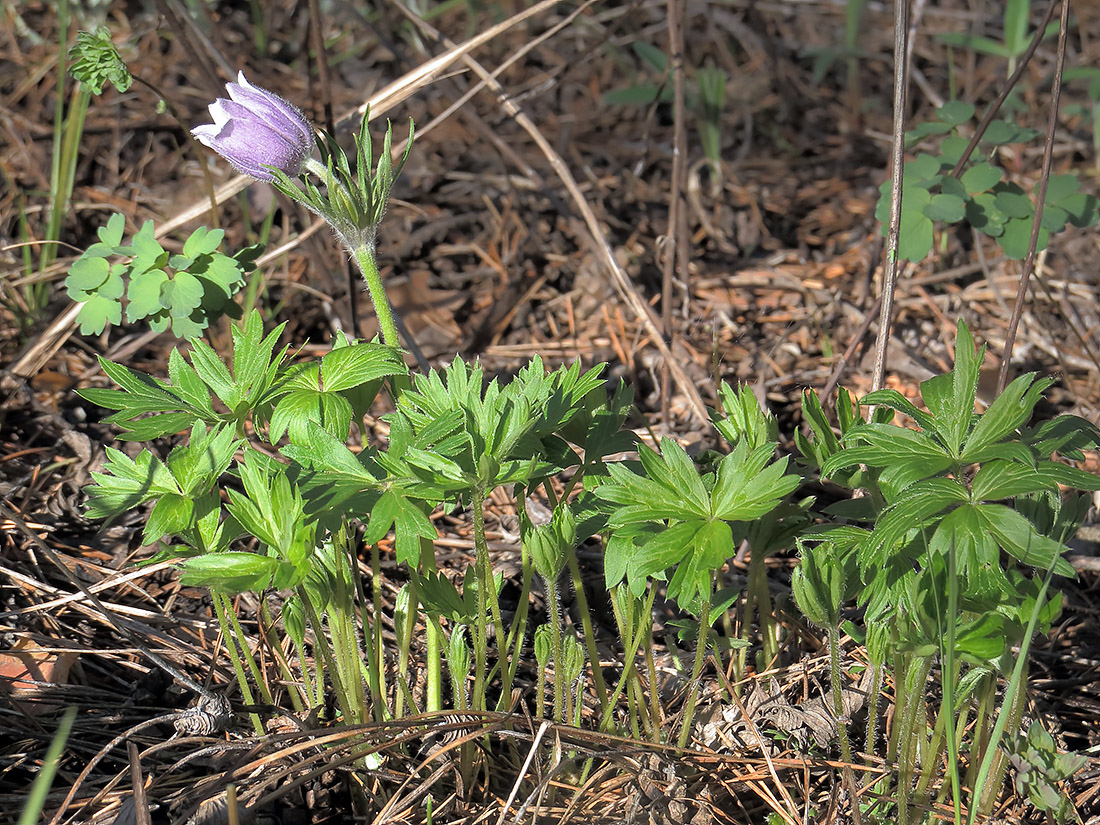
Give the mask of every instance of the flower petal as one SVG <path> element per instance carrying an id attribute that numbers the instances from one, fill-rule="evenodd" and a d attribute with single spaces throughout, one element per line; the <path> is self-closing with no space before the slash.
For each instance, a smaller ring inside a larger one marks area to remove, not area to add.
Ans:
<path id="1" fill-rule="evenodd" d="M 297 174 L 300 170 L 305 153 L 264 124 L 253 120 L 231 117 L 224 123 L 197 127 L 191 131 L 197 139 L 221 155 L 240 171 L 260 180 L 270 181 L 273 177 L 270 171 L 263 167 L 270 165 L 291 174 Z"/>
<path id="2" fill-rule="evenodd" d="M 246 107 L 256 116 L 268 123 L 271 127 L 296 143 L 301 143 L 312 147 L 314 140 L 314 133 L 303 113 L 297 107 L 275 94 L 249 83 L 241 70 L 237 83 L 228 83 L 226 87 L 231 98 Z"/>

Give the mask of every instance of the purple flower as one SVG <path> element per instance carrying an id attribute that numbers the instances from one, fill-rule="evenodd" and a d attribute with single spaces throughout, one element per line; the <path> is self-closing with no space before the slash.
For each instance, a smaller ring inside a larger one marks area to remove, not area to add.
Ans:
<path id="1" fill-rule="evenodd" d="M 299 175 L 314 146 L 315 140 L 313 129 L 300 110 L 275 94 L 250 84 L 240 71 L 237 83 L 228 83 L 226 87 L 230 99 L 219 98 L 208 107 L 214 123 L 195 127 L 191 133 L 197 140 L 218 153 L 242 173 L 263 181 L 273 181 L 273 175 L 265 166 L 275 167 L 291 177 Z"/>

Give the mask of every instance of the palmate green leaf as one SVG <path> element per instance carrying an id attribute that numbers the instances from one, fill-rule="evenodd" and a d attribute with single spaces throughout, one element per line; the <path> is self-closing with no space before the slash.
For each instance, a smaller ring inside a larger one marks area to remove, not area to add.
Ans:
<path id="1" fill-rule="evenodd" d="M 417 565 L 420 555 L 420 538 L 438 540 L 438 532 L 425 512 L 421 502 L 408 500 L 400 491 L 389 489 L 384 492 L 373 506 L 364 535 L 364 542 L 370 546 L 382 540 L 392 528 L 395 533 L 395 549 L 398 562 L 407 564 L 411 568 Z"/>
<path id="2" fill-rule="evenodd" d="M 965 464 L 976 460 L 970 456 L 978 454 L 993 444 L 1011 435 L 1031 418 L 1035 407 L 1045 391 L 1055 382 L 1050 377 L 1037 380 L 1034 373 L 1028 373 L 1017 378 L 997 397 L 977 422 L 967 438 L 960 459 Z"/>
<path id="3" fill-rule="evenodd" d="M 963 440 L 970 429 L 975 406 L 976 391 L 980 366 L 984 359 L 985 345 L 976 353 L 973 339 L 965 322 L 960 319 L 957 328 L 955 365 L 951 372 L 944 375 L 936 376 L 921 383 L 922 400 L 937 420 L 937 432 L 944 441 L 948 452 L 954 457 L 959 456 Z"/>
<path id="4" fill-rule="evenodd" d="M 774 444 L 769 442 L 751 451 L 747 442 L 743 442 L 721 461 L 712 496 L 711 515 L 715 518 L 731 521 L 748 521 L 759 518 L 775 509 L 783 498 L 795 490 L 799 482 L 798 475 L 787 473 L 788 462 L 787 458 L 768 464 L 774 454 Z"/>
<path id="5" fill-rule="evenodd" d="M 136 274 L 132 275 L 127 291 L 128 304 L 126 311 L 127 322 L 131 323 L 163 312 L 164 308 L 161 301 L 161 289 L 169 279 L 168 273 L 160 269 L 149 269 Z"/>
<path id="6" fill-rule="evenodd" d="M 372 380 L 397 375 L 407 374 L 408 369 L 400 353 L 391 347 L 373 343 L 358 343 L 335 349 L 321 358 L 321 376 L 324 392 L 334 393 L 354 388 Z"/>
<path id="7" fill-rule="evenodd" d="M 1021 219 L 1013 218 L 1006 222 L 1000 242 L 1006 257 L 1015 260 L 1022 260 L 1027 257 L 1032 232 L 1033 216 Z M 1036 247 L 1040 251 L 1045 249 L 1049 242 L 1050 232 L 1040 224 Z"/>
<path id="8" fill-rule="evenodd" d="M 869 393 L 860 399 L 860 406 L 886 406 L 914 419 L 921 429 L 934 435 L 938 434 L 936 419 L 917 407 L 899 392 L 892 389 L 883 389 Z"/>
<path id="9" fill-rule="evenodd" d="M 1062 415 L 1056 418 L 1043 422 L 1033 429 L 1025 429 L 1021 435 L 1023 441 L 1033 447 L 1040 456 L 1048 458 L 1057 451 L 1066 457 L 1078 460 L 1083 459 L 1083 450 L 1093 449 L 1100 446 L 1100 428 L 1091 422 L 1078 416 Z"/>
<path id="10" fill-rule="evenodd" d="M 675 489 L 633 472 L 617 462 L 606 465 L 610 480 L 597 487 L 594 492 L 602 500 L 621 505 L 613 511 L 609 523 L 616 528 L 640 522 L 664 520 L 668 518 L 685 519 L 709 517 L 710 501 L 705 502 L 707 509 L 703 510 L 679 497 Z M 650 449 L 645 445 L 640 445 L 641 449 Z"/>
<path id="11" fill-rule="evenodd" d="M 178 349 L 172 349 L 169 355 L 169 375 L 172 385 L 172 392 L 192 409 L 202 412 L 205 420 L 209 423 L 219 419 L 218 414 L 214 411 L 209 389 L 191 365 L 187 363 Z"/>
<path id="12" fill-rule="evenodd" d="M 609 590 L 617 586 L 626 578 L 631 560 L 635 558 L 640 544 L 644 544 L 650 537 L 665 530 L 665 526 L 652 522 L 644 522 L 625 525 L 610 532 L 605 545 L 604 560 L 605 581 Z M 645 577 L 636 577 L 629 582 L 629 588 L 635 596 L 640 595 L 646 583 Z"/>
<path id="13" fill-rule="evenodd" d="M 827 476 L 844 469 L 860 464 L 883 469 L 880 479 L 883 484 L 899 491 L 920 480 L 932 477 L 951 467 L 955 463 L 945 449 L 925 433 L 890 425 L 869 423 L 853 429 L 849 434 L 848 441 L 852 444 L 826 461 L 821 470 Z"/>
<path id="14" fill-rule="evenodd" d="M 281 564 L 277 559 L 253 553 L 232 551 L 214 554 L 207 554 L 184 560 L 180 565 L 181 571 L 180 582 L 185 586 L 198 586 L 221 590 L 233 595 L 246 592 L 261 592 L 269 587 Z"/>
<path id="15" fill-rule="evenodd" d="M 85 253 L 72 264 L 69 270 L 69 274 L 65 281 L 65 285 L 71 299 L 76 302 L 86 301 L 93 297 L 110 276 L 111 268 L 110 264 L 106 258 L 89 256 Z"/>
<path id="16" fill-rule="evenodd" d="M 971 493 L 974 501 L 993 501 L 1050 490 L 1057 491 L 1057 482 L 1047 474 L 1041 472 L 1033 465 L 1001 460 L 991 460 L 982 465 L 971 482 Z"/>
<path id="17" fill-rule="evenodd" d="M 929 552 L 945 559 L 953 552 L 956 557 L 956 570 L 961 583 L 959 589 L 961 593 L 967 600 L 996 598 L 1008 589 L 1009 583 L 1001 568 L 999 547 L 995 539 L 986 529 L 974 506 L 970 504 L 963 504 L 946 515 L 940 522 L 928 543 Z M 947 604 L 947 594 L 945 588 L 940 596 L 942 606 Z M 945 617 L 945 621 L 952 621 L 954 617 Z"/>
<path id="18" fill-rule="evenodd" d="M 90 297 L 85 301 L 78 312 L 77 319 L 80 325 L 81 335 L 100 335 L 108 325 L 117 325 L 121 323 L 122 317 L 122 305 L 117 299 L 106 298 L 98 294 Z"/>
<path id="19" fill-rule="evenodd" d="M 130 265 L 131 275 L 138 275 L 151 269 L 159 269 L 164 267 L 169 259 L 169 255 L 163 248 L 155 236 L 155 227 L 153 221 L 147 219 L 131 240 L 131 246 L 125 251 L 133 256 Z"/>
<path id="20" fill-rule="evenodd" d="M 627 577 L 632 582 L 631 589 L 635 589 L 634 582 L 644 582 L 647 577 L 663 573 L 687 558 L 692 551 L 696 536 L 708 523 L 700 518 L 676 522 L 666 529 L 650 534 L 627 562 Z"/>
<path id="21" fill-rule="evenodd" d="M 664 436 L 660 441 L 661 450 L 660 454 L 643 445 L 639 451 L 639 458 L 648 477 L 665 489 L 665 497 L 678 497 L 686 511 L 705 516 L 711 514 L 710 496 L 694 464 L 683 448 L 674 440 Z"/>
<path id="22" fill-rule="evenodd" d="M 975 512 L 982 521 L 983 527 L 997 539 L 1003 549 L 1018 560 L 1044 571 L 1053 564 L 1054 573 L 1076 579 L 1076 573 L 1072 565 L 1061 556 L 1067 549 L 1062 543 L 1038 533 L 1030 521 L 1014 509 L 998 504 L 983 504 L 974 507 Z"/>
<path id="23" fill-rule="evenodd" d="M 955 100 L 947 102 L 937 109 L 936 114 L 939 119 L 945 123 L 955 126 L 961 125 L 970 121 L 974 117 L 975 111 L 975 105 L 965 101 Z"/>
<path id="24" fill-rule="evenodd" d="M 743 440 L 747 441 L 750 447 L 754 448 L 778 441 L 778 422 L 774 416 L 765 412 L 755 394 L 747 385 L 742 385 L 735 389 L 723 381 L 719 388 L 719 398 L 724 416 L 712 411 L 711 418 L 714 426 L 729 443 L 735 446 Z"/>
<path id="25" fill-rule="evenodd" d="M 1037 470 L 1047 482 L 1085 491 L 1095 491 L 1100 490 L 1100 476 L 1072 466 L 1052 461 L 1040 461 L 1037 466 Z"/>
<path id="26" fill-rule="evenodd" d="M 964 171 L 960 178 L 960 182 L 968 194 L 975 194 L 987 191 L 998 183 L 1003 175 L 1003 170 L 986 162 L 982 162 L 973 165 Z"/>
<path id="27" fill-rule="evenodd" d="M 90 519 L 111 518 L 135 508 L 147 501 L 166 495 L 180 494 L 180 488 L 168 467 L 146 450 L 133 459 L 115 448 L 105 447 L 107 459 L 102 472 L 91 473 L 95 483 L 88 488 L 86 512 Z"/>
<path id="28" fill-rule="evenodd" d="M 668 583 L 667 592 L 669 598 L 674 600 L 682 610 L 697 610 L 699 598 L 705 593 L 709 593 L 714 571 L 736 552 L 729 524 L 720 521 L 702 522 L 702 524 L 692 537 L 688 555 L 678 564 Z"/>
<path id="29" fill-rule="evenodd" d="M 222 418 L 211 411 L 208 403 L 192 403 L 186 390 L 181 393 L 159 380 L 100 358 L 100 365 L 106 375 L 123 389 L 118 390 L 101 388 L 94 388 L 78 391 L 83 398 L 100 406 L 119 411 L 106 419 L 121 426 L 126 431 L 119 437 L 129 440 L 149 440 L 186 429 L 198 422 L 216 426 Z M 133 420 L 144 413 L 161 413 L 144 419 Z"/>
<path id="30" fill-rule="evenodd" d="M 193 496 L 204 494 L 214 488 L 222 474 L 227 470 L 237 449 L 244 443 L 243 439 L 237 439 L 232 428 L 224 425 L 208 430 L 201 424 L 195 424 L 192 428 L 188 443 L 174 448 L 168 455 L 166 463 L 179 485 L 182 495 Z"/>
<path id="31" fill-rule="evenodd" d="M 380 493 L 383 470 L 375 461 L 374 450 L 365 450 L 357 456 L 345 443 L 318 425 L 308 422 L 307 427 L 307 439 L 301 444 L 290 444 L 281 448 L 281 453 L 296 464 L 296 481 L 306 501 L 306 513 L 312 516 L 324 514 L 338 521 L 342 515 L 341 506 L 350 501 L 361 505 L 355 514 L 360 515 L 368 511 Z"/>
<path id="32" fill-rule="evenodd" d="M 143 532 L 142 543 L 148 545 L 152 544 L 166 537 L 183 535 L 194 525 L 195 509 L 195 501 L 189 496 L 174 494 L 162 495 L 156 502 L 147 519 Z"/>
<path id="33" fill-rule="evenodd" d="M 965 200 L 953 194 L 940 193 L 932 196 L 928 205 L 922 210 L 924 215 L 931 220 L 949 223 L 954 223 L 962 220 L 965 215 Z"/>
<path id="34" fill-rule="evenodd" d="M 883 511 L 870 536 L 859 552 L 860 567 L 865 573 L 874 568 L 883 566 L 892 552 L 911 530 L 922 530 L 947 508 L 970 501 L 968 492 L 958 481 L 946 478 L 931 478 L 909 484 L 894 503 Z"/>

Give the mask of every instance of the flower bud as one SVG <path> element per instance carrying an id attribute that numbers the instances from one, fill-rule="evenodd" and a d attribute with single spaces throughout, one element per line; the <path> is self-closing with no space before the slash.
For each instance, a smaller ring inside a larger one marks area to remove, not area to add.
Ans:
<path id="1" fill-rule="evenodd" d="M 195 127 L 191 133 L 196 139 L 222 156 L 241 172 L 259 180 L 272 181 L 274 176 L 265 166 L 274 167 L 292 177 L 299 175 L 315 144 L 314 131 L 300 109 L 274 94 L 250 84 L 240 71 L 237 83 L 228 83 L 226 87 L 230 99 L 219 98 L 208 107 L 214 123 Z"/>

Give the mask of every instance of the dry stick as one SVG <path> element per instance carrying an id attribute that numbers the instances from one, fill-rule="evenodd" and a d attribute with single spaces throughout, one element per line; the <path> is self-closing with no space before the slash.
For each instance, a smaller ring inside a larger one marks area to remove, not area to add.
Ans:
<path id="1" fill-rule="evenodd" d="M 672 344 L 670 332 L 673 328 L 672 288 L 675 268 L 680 259 L 680 248 L 688 243 L 682 219 L 684 208 L 683 190 L 685 180 L 686 124 L 683 17 L 685 0 L 667 0 L 668 32 L 674 95 L 674 133 L 673 156 L 669 195 L 668 223 L 665 236 L 662 278 L 661 316 L 667 343 Z M 666 359 L 662 369 L 661 394 L 661 408 L 664 422 L 670 421 L 669 392 L 670 360 Z M 682 268 L 679 274 L 682 280 L 687 278 L 687 270 Z"/>
<path id="2" fill-rule="evenodd" d="M 904 132 L 907 85 L 908 0 L 896 0 L 895 5 L 894 32 L 894 79 L 893 118 L 893 142 L 891 166 L 891 204 L 886 256 L 884 263 L 879 324 L 877 332 L 874 368 L 872 379 L 872 390 L 880 390 L 884 384 L 887 354 L 897 278 L 901 212 L 904 156 Z"/>
<path id="3" fill-rule="evenodd" d="M 138 748 L 134 742 L 130 741 L 127 744 L 128 757 L 130 762 L 132 795 L 136 825 L 151 825 L 151 819 L 145 791 L 144 779 L 142 773 Z"/>
<path id="4" fill-rule="evenodd" d="M 1047 26 L 1051 19 L 1058 0 L 1049 0 L 1048 5 L 1028 48 L 1020 58 L 1016 70 L 1009 78 L 998 97 L 983 116 L 968 144 L 951 173 L 953 177 L 958 177 L 988 127 L 1015 86 L 1019 81 L 1042 40 Z"/>
<path id="5" fill-rule="evenodd" d="M 1066 53 L 1069 0 L 1062 0 L 1057 56 L 1057 65 L 1053 79 L 1048 126 L 1031 235 L 1018 289 L 1008 327 L 996 389 L 997 396 L 1002 393 L 1007 383 L 1012 351 L 1028 288 L 1030 277 L 1034 268 L 1039 234 L 1052 163 L 1054 136 L 1057 125 L 1062 78 Z M 1036 33 L 1036 38 L 1040 37 L 1046 24 Z"/>
<path id="6" fill-rule="evenodd" d="M 561 0 L 543 0 L 541 2 L 505 21 L 490 28 L 473 38 L 409 72 L 374 95 L 365 103 L 338 119 L 337 124 L 361 116 L 369 108 L 374 115 L 383 114 L 430 83 L 437 75 L 468 52 L 532 17 L 558 4 Z M 59 316 L 20 357 L 10 369 L 12 373 L 25 377 L 35 375 L 72 334 L 81 304 L 74 303 Z M 202 199 L 156 227 L 155 237 L 160 238 L 204 215 L 210 206 L 208 199 Z M 242 191 L 255 181 L 249 176 L 237 175 L 215 191 L 216 201 L 220 204 Z"/>
<path id="7" fill-rule="evenodd" d="M 657 320 L 636 287 L 619 265 L 596 217 L 564 161 L 534 123 L 507 94 L 503 88 L 482 65 L 463 52 L 462 58 L 478 76 L 490 86 L 502 107 L 530 136 L 542 152 L 574 201 L 589 231 L 590 235 L 613 278 L 613 283 L 620 296 L 633 311 L 665 361 L 669 364 L 674 380 L 687 398 L 692 410 L 701 422 L 709 421 L 705 405 L 699 392 L 665 342 L 663 333 Z M 398 9 L 424 32 L 450 49 L 455 49 L 455 44 L 413 12 L 394 0 Z"/>

